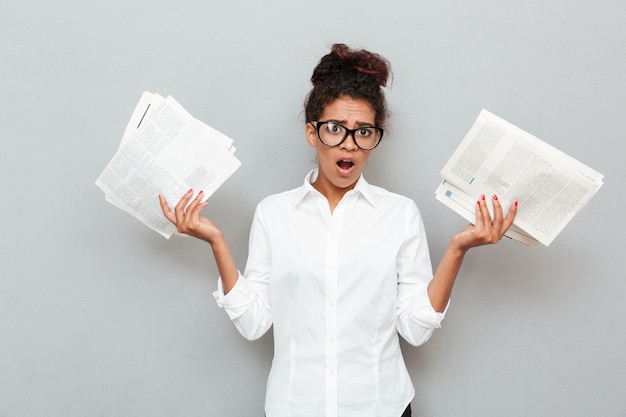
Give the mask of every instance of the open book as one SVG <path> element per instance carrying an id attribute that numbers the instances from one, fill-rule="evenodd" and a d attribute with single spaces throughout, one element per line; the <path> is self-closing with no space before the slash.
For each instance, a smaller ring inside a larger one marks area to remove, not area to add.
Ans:
<path id="1" fill-rule="evenodd" d="M 571 220 L 586 204 L 603 184 L 603 175 L 519 128 L 483 109 L 472 127 L 441 171 L 443 179 L 435 194 L 437 199 L 471 222 L 475 222 L 475 203 L 481 194 L 489 196 L 496 194 L 502 204 L 505 214 L 511 204 L 518 200 L 519 206 L 514 223 L 506 235 L 531 246 L 541 244 L 548 246 Z"/>
<path id="2" fill-rule="evenodd" d="M 232 139 L 194 118 L 171 96 L 164 98 L 157 94 L 145 92 L 134 110 L 124 133 L 118 150 L 96 181 L 96 185 L 104 191 L 106 200 L 130 214 L 168 239 L 176 229 L 163 215 L 158 199 L 159 194 L 163 195 L 171 206 L 176 204 L 190 188 L 196 193 L 204 191 L 203 201 L 208 199 L 241 164 L 234 155 L 235 150 Z"/>

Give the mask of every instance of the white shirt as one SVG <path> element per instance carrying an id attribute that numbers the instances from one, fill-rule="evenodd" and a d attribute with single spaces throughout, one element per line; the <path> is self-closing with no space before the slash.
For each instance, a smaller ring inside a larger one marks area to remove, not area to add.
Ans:
<path id="1" fill-rule="evenodd" d="M 427 285 L 433 276 L 423 223 L 419 211 L 412 200 L 369 184 L 361 176 L 354 189 L 346 193 L 332 214 L 325 197 L 311 186 L 318 173 L 315 169 L 307 177 L 302 187 L 268 197 L 257 206 L 251 230 L 248 262 L 244 274 L 228 294 L 224 296 L 220 281 L 214 294 L 219 306 L 223 307 L 241 334 L 249 340 L 260 338 L 273 324 L 274 342 L 274 357 L 268 381 L 265 409 L 267 417 L 399 417 L 413 398 L 414 390 L 401 354 L 398 332 L 411 344 L 419 345 L 427 341 L 445 315 L 434 311 L 427 296 Z"/>

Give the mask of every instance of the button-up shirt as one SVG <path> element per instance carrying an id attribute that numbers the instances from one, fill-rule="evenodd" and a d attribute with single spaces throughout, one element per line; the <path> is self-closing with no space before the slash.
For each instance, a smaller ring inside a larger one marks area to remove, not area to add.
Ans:
<path id="1" fill-rule="evenodd" d="M 267 417 L 399 417 L 413 398 L 414 390 L 401 354 L 398 332 L 412 345 L 419 345 L 428 340 L 434 329 L 439 327 L 444 315 L 433 310 L 428 297 L 427 286 L 433 275 L 423 223 L 419 211 L 412 200 L 369 184 L 361 177 L 353 189 L 347 192 L 331 214 L 327 199 L 310 185 L 318 173 L 314 169 L 299 188 L 268 197 L 257 206 L 251 230 L 248 262 L 243 275 L 228 294 L 224 295 L 220 280 L 214 294 L 219 306 L 223 307 L 241 334 L 249 340 L 259 338 L 273 325 L 274 357 L 268 381 L 265 409 Z"/>

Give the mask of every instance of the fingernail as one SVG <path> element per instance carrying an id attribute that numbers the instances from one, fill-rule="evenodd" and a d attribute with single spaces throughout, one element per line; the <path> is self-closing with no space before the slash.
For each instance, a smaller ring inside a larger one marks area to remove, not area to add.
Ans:
<path id="1" fill-rule="evenodd" d="M 484 202 L 485 200 L 485 195 L 483 194 L 482 193 L 481 198 Z"/>
<path id="2" fill-rule="evenodd" d="M 497 195 L 494 194 L 493 197 L 494 200 L 497 201 L 498 201 L 498 199 Z"/>
<path id="3" fill-rule="evenodd" d="M 480 207 L 480 200 L 478 200 L 477 203 Z"/>
<path id="4" fill-rule="evenodd" d="M 189 189 L 187 193 L 188 194 L 192 193 L 193 191 L 193 189 Z"/>
<path id="5" fill-rule="evenodd" d="M 203 190 L 201 190 L 198 195 L 199 195 L 203 194 Z"/>
<path id="6" fill-rule="evenodd" d="M 518 207 L 518 201 L 515 201 L 514 203 L 515 207 Z"/>

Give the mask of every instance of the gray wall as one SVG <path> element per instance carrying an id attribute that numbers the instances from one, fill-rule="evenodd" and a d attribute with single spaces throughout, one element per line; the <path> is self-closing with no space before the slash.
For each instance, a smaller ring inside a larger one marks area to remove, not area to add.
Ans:
<path id="1" fill-rule="evenodd" d="M 94 181 L 114 153 L 131 112 L 144 89 L 174 96 L 195 116 L 235 139 L 242 166 L 215 195 L 206 213 L 225 230 L 241 268 L 246 260 L 248 230 L 255 205 L 263 196 L 299 185 L 315 159 L 304 139 L 301 107 L 312 68 L 331 43 L 339 41 L 380 52 L 392 62 L 395 76 L 388 96 L 393 113 L 391 133 L 371 159 L 366 176 L 370 181 L 415 199 L 423 212 L 435 267 L 450 237 L 465 225 L 462 219 L 433 199 L 439 171 L 483 106 L 606 174 L 606 184 L 549 248 L 531 249 L 510 241 L 468 254 L 444 325 L 423 348 L 402 347 L 418 393 L 413 404 L 415 416 L 626 416 L 626 305 L 625 183 L 626 127 L 626 4 L 621 0 L 500 1 L 319 1 L 303 3 L 276 0 L 231 2 L 183 1 L 6 1 L 0 10 L 0 129 L 2 141 L 0 172 L 2 239 L 0 245 L 0 417 L 262 416 L 265 381 L 272 354 L 271 335 L 253 343 L 243 340 L 211 297 L 217 274 L 207 246 L 191 239 L 165 239 L 106 202 Z"/>

